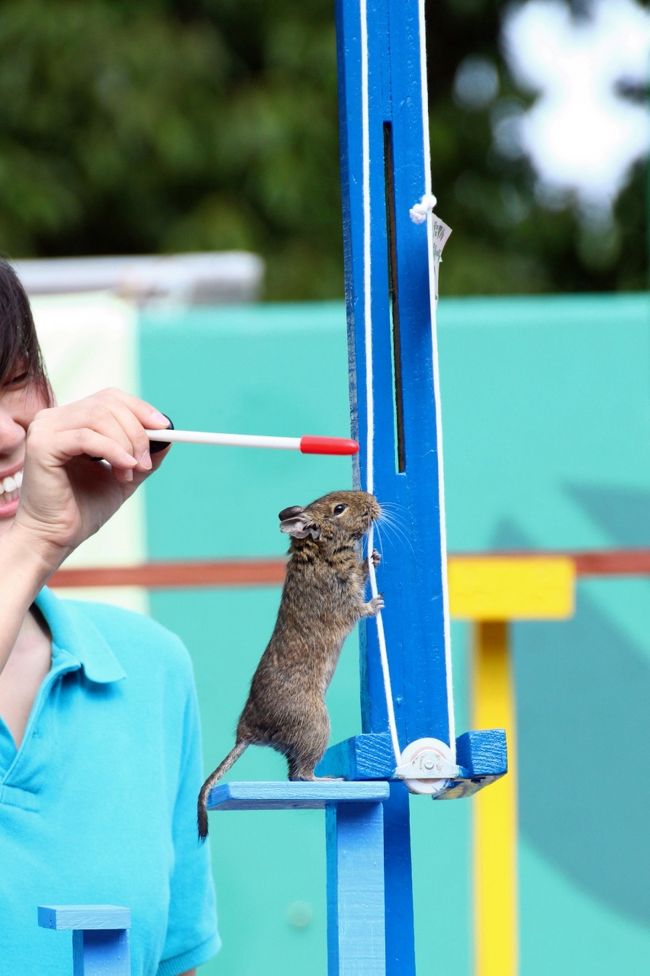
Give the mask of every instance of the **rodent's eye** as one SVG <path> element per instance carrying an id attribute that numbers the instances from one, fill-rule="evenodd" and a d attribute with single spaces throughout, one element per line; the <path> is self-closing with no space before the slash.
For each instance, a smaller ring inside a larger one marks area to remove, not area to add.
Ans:
<path id="1" fill-rule="evenodd" d="M 338 503 L 334 508 L 332 513 L 336 516 L 342 514 L 346 510 L 348 506 L 342 503 Z"/>

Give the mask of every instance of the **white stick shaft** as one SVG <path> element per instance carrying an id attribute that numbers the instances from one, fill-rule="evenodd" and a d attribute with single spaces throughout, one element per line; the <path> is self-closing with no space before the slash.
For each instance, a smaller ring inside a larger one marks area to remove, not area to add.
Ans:
<path id="1" fill-rule="evenodd" d="M 177 442 L 214 445 L 280 449 L 289 450 L 300 450 L 300 437 L 281 437 L 269 436 L 190 431 L 171 429 L 145 431 L 150 441 L 159 441 L 172 443 Z"/>

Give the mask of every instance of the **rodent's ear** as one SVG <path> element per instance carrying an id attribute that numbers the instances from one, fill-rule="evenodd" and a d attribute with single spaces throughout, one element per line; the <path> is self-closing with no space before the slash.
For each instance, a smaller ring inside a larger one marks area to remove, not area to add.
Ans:
<path id="1" fill-rule="evenodd" d="M 305 538 L 309 535 L 315 540 L 319 540 L 321 531 L 319 526 L 310 520 L 307 514 L 303 508 L 299 506 L 294 506 L 284 509 L 279 513 L 280 525 L 280 530 L 285 533 L 290 535 L 295 538 Z"/>
<path id="2" fill-rule="evenodd" d="M 279 513 L 281 531 L 295 538 L 304 538 L 309 535 L 310 527 L 310 522 L 303 509 L 299 505 L 285 509 Z"/>

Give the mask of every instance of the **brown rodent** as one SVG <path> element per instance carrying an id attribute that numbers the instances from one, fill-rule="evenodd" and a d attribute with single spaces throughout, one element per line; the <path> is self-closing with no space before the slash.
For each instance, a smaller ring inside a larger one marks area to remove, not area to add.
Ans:
<path id="1" fill-rule="evenodd" d="M 227 772 L 249 744 L 268 745 L 287 756 L 289 780 L 314 780 L 314 770 L 326 748 L 329 735 L 329 720 L 324 699 L 344 641 L 360 617 L 374 616 L 383 605 L 381 595 L 365 603 L 364 588 L 369 568 L 360 555 L 360 540 L 382 512 L 374 496 L 362 491 L 336 491 L 319 498 L 306 507 L 292 506 L 279 513 L 281 531 L 291 536 L 286 576 L 274 630 L 252 679 L 249 695 L 238 722 L 235 747 L 205 781 L 198 798 L 198 832 L 202 840 L 208 833 L 206 802 L 211 788 Z M 377 552 L 372 552 L 373 563 L 380 561 Z"/>

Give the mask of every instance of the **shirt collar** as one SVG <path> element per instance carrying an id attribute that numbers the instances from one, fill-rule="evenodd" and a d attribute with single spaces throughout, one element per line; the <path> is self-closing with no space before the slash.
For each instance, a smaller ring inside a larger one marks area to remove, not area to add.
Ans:
<path id="1" fill-rule="evenodd" d="M 126 673 L 101 632 L 95 625 L 89 615 L 84 612 L 84 601 L 60 600 L 45 586 L 37 597 L 35 603 L 45 619 L 51 632 L 53 643 L 73 656 L 83 668 L 85 674 L 92 682 L 103 683 L 114 682 L 126 677 Z"/>

